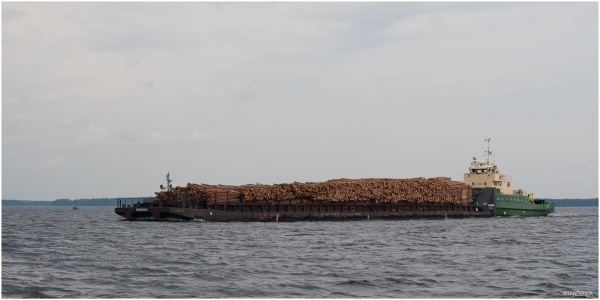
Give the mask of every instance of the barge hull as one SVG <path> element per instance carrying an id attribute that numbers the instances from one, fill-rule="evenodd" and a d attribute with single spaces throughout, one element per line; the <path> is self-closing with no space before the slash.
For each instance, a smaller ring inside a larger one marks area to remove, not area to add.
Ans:
<path id="1" fill-rule="evenodd" d="M 356 206 L 343 206 L 339 205 L 335 208 L 323 206 L 318 207 L 302 206 L 270 207 L 266 205 L 262 206 L 230 207 L 224 206 L 222 210 L 217 207 L 200 209 L 194 208 L 160 207 L 143 206 L 140 204 L 128 207 L 117 207 L 114 212 L 129 220 L 161 220 L 166 221 L 183 220 L 196 220 L 221 222 L 240 221 L 278 222 L 301 221 L 328 221 L 391 219 L 434 219 L 480 217 L 490 217 L 490 212 L 482 208 L 471 206 L 417 206 L 392 208 L 391 205 L 385 206 L 360 207 L 364 211 L 357 211 Z"/>

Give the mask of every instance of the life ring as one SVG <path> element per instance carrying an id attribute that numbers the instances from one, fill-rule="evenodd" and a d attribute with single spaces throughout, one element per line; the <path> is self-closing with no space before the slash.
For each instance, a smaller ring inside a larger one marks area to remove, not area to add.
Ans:
<path id="1" fill-rule="evenodd" d="M 182 196 L 179 196 L 178 199 L 180 201 L 182 201 L 183 197 L 182 199 Z"/>
<path id="2" fill-rule="evenodd" d="M 483 202 L 483 205 L 484 207 L 487 206 L 488 203 L 487 202 Z"/>

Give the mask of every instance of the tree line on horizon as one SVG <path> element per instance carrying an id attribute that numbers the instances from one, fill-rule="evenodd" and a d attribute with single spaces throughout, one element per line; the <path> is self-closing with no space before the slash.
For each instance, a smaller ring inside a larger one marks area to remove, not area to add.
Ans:
<path id="1" fill-rule="evenodd" d="M 2 199 L 2 206 L 72 206 L 75 204 L 78 206 L 112 206 L 117 207 L 117 199 L 128 199 L 145 198 L 149 197 L 128 197 L 126 198 L 104 198 L 82 199 L 77 199 L 73 200 L 67 199 L 57 199 L 52 201 L 34 200 L 10 200 Z"/>

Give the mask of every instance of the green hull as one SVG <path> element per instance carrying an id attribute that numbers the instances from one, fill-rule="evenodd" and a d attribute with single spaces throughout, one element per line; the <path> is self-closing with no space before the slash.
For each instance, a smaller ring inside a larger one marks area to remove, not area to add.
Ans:
<path id="1" fill-rule="evenodd" d="M 554 203 L 548 203 L 544 200 L 535 200 L 533 204 L 529 200 L 527 195 L 508 195 L 500 193 L 499 189 L 496 189 L 496 199 L 495 203 L 496 211 L 496 216 L 546 216 L 550 213 L 554 213 Z M 475 190 L 482 190 L 480 189 L 472 189 Z"/>
<path id="2" fill-rule="evenodd" d="M 538 209 L 540 210 L 535 209 L 531 209 L 527 210 L 523 209 L 519 209 L 505 208 L 497 207 L 497 216 L 546 216 L 550 213 L 554 212 L 553 206 L 552 204 L 552 209 Z"/>
<path id="3" fill-rule="evenodd" d="M 496 202 L 496 216 L 546 216 L 550 213 L 554 213 L 554 204 L 547 203 L 543 200 L 538 200 L 535 202 L 543 202 L 538 204 L 532 204 L 529 200 L 527 196 L 521 195 L 506 195 L 498 193 L 499 195 Z"/>

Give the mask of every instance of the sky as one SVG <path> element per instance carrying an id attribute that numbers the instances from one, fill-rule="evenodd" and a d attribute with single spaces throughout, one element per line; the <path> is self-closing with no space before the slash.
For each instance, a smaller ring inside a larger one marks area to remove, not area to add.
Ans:
<path id="1" fill-rule="evenodd" d="M 514 186 L 547 198 L 598 198 L 598 3 L 447 3 L 140 3 L 42 3 L 2 2 L 2 199 L 37 200 L 153 196 L 169 171 L 176 186 L 191 183 L 226 184 L 307 182 L 341 178 L 396 178 L 445 176 L 461 182 L 473 157 L 482 158 L 489 136 L 495 161 L 502 173 L 512 175 Z"/>

